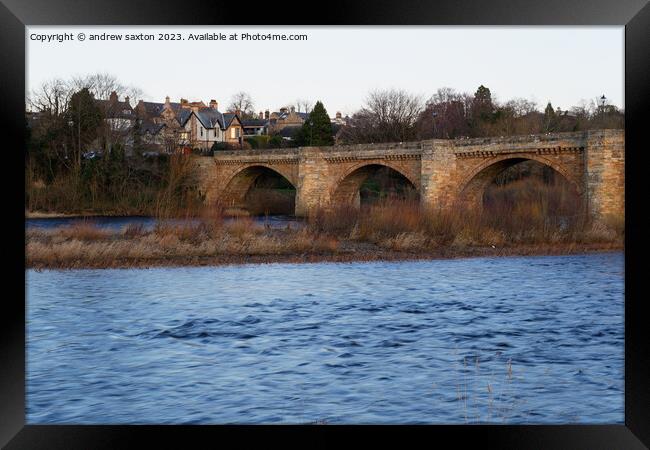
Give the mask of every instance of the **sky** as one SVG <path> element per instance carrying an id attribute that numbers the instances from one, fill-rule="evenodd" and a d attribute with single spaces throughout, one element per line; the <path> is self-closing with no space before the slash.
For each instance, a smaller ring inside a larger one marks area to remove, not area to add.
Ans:
<path id="1" fill-rule="evenodd" d="M 624 28 L 620 26 L 594 27 L 474 27 L 433 26 L 427 27 L 368 26 L 362 27 L 324 26 L 296 27 L 275 26 L 148 27 L 31 26 L 26 29 L 27 60 L 26 65 L 27 94 L 47 80 L 101 72 L 114 75 L 124 84 L 141 88 L 144 101 L 163 102 L 167 94 L 173 102 L 183 98 L 193 101 L 216 99 L 222 111 L 236 92 L 245 91 L 253 98 L 256 111 L 276 110 L 299 99 L 321 100 L 332 117 L 336 111 L 351 115 L 360 108 L 371 90 L 397 88 L 428 98 L 439 88 L 450 87 L 462 92 L 474 93 L 480 84 L 485 85 L 499 102 L 521 97 L 536 101 L 542 111 L 548 101 L 562 110 L 605 95 L 609 103 L 624 108 Z M 307 34 L 307 41 L 241 40 L 245 34 Z M 126 35 L 153 34 L 179 34 L 183 40 L 126 41 Z M 91 35 L 120 34 L 122 41 L 91 41 Z M 223 34 L 226 40 L 189 40 L 190 35 Z M 56 39 L 66 32 L 72 40 Z M 79 32 L 85 35 L 85 41 L 78 40 Z M 238 40 L 229 39 L 235 33 Z"/>

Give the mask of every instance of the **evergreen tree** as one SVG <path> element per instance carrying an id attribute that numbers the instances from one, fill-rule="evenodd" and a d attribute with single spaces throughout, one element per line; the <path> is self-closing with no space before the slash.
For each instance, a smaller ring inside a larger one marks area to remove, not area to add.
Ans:
<path id="1" fill-rule="evenodd" d="M 475 118 L 485 121 L 490 119 L 490 116 L 493 112 L 494 108 L 491 97 L 491 93 L 489 89 L 481 84 L 474 95 L 472 107 L 474 114 L 473 114 Z"/>
<path id="2" fill-rule="evenodd" d="M 301 146 L 328 146 L 334 144 L 332 127 L 330 118 L 322 102 L 318 101 L 315 105 L 308 118 L 295 136 L 296 143 Z"/>
<path id="3" fill-rule="evenodd" d="M 82 152 L 97 138 L 99 128 L 102 123 L 102 114 L 101 110 L 94 100 L 93 95 L 89 92 L 88 88 L 83 88 L 71 96 L 69 104 L 68 113 L 69 120 L 72 125 L 72 137 L 71 141 L 74 151 L 73 160 L 77 160 L 77 167 L 80 167 L 81 156 Z"/>
<path id="4" fill-rule="evenodd" d="M 551 102 L 548 102 L 544 112 L 544 131 L 547 132 L 553 131 L 556 127 L 558 118 L 556 113 L 552 106 Z"/>
<path id="5" fill-rule="evenodd" d="M 488 87 L 480 85 L 473 97 L 471 105 L 471 116 L 469 121 L 470 125 L 471 133 L 474 136 L 482 136 L 489 135 L 490 125 L 495 121 L 494 110 L 494 106 L 492 102 L 491 93 Z"/>

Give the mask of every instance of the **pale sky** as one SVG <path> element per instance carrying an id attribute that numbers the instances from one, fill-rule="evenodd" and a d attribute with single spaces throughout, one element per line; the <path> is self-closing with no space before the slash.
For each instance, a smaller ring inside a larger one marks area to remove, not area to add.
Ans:
<path id="1" fill-rule="evenodd" d="M 533 27 L 367 26 L 363 27 L 323 26 L 296 27 L 274 26 L 149 27 L 31 26 L 26 29 L 27 61 L 27 92 L 49 79 L 104 72 L 114 75 L 124 84 L 140 87 L 145 101 L 163 102 L 167 94 L 177 103 L 181 97 L 192 101 L 216 99 L 223 111 L 237 91 L 246 91 L 252 96 L 256 110 L 275 110 L 298 99 L 322 100 L 331 117 L 338 111 L 350 115 L 361 107 L 372 89 L 399 88 L 428 98 L 440 87 L 450 87 L 462 92 L 474 93 L 481 83 L 489 88 L 499 102 L 521 97 L 536 101 L 540 110 L 550 100 L 555 108 L 567 109 L 584 101 L 594 100 L 604 94 L 611 104 L 624 108 L 624 27 Z M 308 41 L 189 41 L 189 33 L 241 34 L 308 34 Z M 182 33 L 183 41 L 125 41 L 126 34 Z M 74 41 L 42 42 L 31 39 L 32 34 L 43 35 L 73 33 Z M 123 41 L 89 41 L 90 34 L 123 34 Z M 83 43 L 76 38 L 80 32 L 87 36 Z"/>

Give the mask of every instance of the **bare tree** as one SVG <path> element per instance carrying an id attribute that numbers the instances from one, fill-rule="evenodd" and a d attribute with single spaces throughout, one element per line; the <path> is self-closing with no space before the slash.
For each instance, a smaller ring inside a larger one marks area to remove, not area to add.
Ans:
<path id="1" fill-rule="evenodd" d="M 468 121 L 473 97 L 469 94 L 458 92 L 450 87 L 444 87 L 439 89 L 431 96 L 427 102 L 427 107 L 420 115 L 417 122 L 418 135 L 420 139 L 439 138 L 453 138 L 469 134 L 469 125 Z"/>
<path id="2" fill-rule="evenodd" d="M 54 116 L 58 116 L 65 113 L 67 109 L 69 100 L 72 90 L 69 83 L 61 79 L 56 78 L 45 82 L 40 86 L 32 91 L 28 97 L 27 102 L 28 108 L 35 112 L 46 113 Z"/>
<path id="3" fill-rule="evenodd" d="M 113 91 L 119 96 L 124 98 L 128 96 L 130 99 L 130 103 L 137 104 L 137 100 L 143 97 L 143 93 L 141 89 L 133 86 L 125 85 L 118 80 L 114 75 L 106 73 L 97 73 L 84 76 L 78 76 L 73 78 L 71 82 L 71 87 L 75 90 L 86 88 L 98 99 L 108 99 Z"/>
<path id="4" fill-rule="evenodd" d="M 254 107 L 254 103 L 250 94 L 244 91 L 240 91 L 233 95 L 231 102 L 229 106 L 229 110 L 234 111 L 240 111 L 243 117 L 248 118 L 254 117 L 255 113 Z"/>
<path id="5" fill-rule="evenodd" d="M 413 95 L 403 90 L 390 89 L 381 91 L 373 91 L 367 97 L 365 107 L 353 115 L 350 126 L 343 132 L 343 140 L 356 143 L 371 142 L 401 142 L 416 139 L 416 122 L 422 110 L 423 102 L 419 96 Z"/>
<path id="6" fill-rule="evenodd" d="M 296 111 L 301 112 L 310 113 L 313 108 L 314 103 L 310 100 L 306 99 L 298 99 L 295 101 L 295 105 Z"/>

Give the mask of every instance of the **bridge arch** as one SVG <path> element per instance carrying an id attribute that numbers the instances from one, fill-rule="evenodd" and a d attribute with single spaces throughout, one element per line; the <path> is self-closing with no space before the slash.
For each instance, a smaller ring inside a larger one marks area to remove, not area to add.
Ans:
<path id="1" fill-rule="evenodd" d="M 380 170 L 386 170 L 398 178 L 408 187 L 412 189 L 419 194 L 419 181 L 406 170 L 398 166 L 387 161 L 366 162 L 355 164 L 349 168 L 340 176 L 336 180 L 332 188 L 331 200 L 332 204 L 338 205 L 343 204 L 352 204 L 360 207 L 360 190 L 365 181 Z"/>
<path id="2" fill-rule="evenodd" d="M 578 179 L 567 169 L 556 161 L 539 155 L 533 155 L 526 153 L 516 153 L 497 156 L 484 161 L 472 169 L 464 178 L 459 187 L 457 198 L 460 202 L 473 207 L 482 207 L 483 194 L 490 183 L 494 181 L 497 176 L 509 168 L 526 161 L 534 161 L 552 169 L 556 173 L 560 174 L 575 190 L 578 196 L 582 198 L 584 193 L 584 187 L 582 182 Z"/>
<path id="3" fill-rule="evenodd" d="M 222 204 L 226 207 L 247 210 L 251 208 L 248 197 L 251 190 L 262 177 L 277 177 L 285 181 L 295 192 L 297 183 L 293 176 L 280 168 L 263 163 L 256 163 L 240 169 L 233 174 L 225 185 L 220 198 Z"/>

